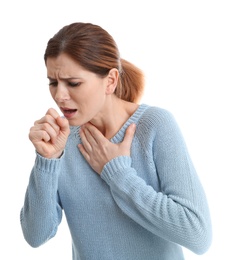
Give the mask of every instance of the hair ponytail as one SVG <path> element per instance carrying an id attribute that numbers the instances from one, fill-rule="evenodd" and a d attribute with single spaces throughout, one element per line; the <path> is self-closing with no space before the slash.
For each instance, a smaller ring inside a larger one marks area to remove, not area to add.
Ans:
<path id="1" fill-rule="evenodd" d="M 121 71 L 119 71 L 120 75 L 118 85 L 115 91 L 115 94 L 120 98 L 127 101 L 137 103 L 139 102 L 143 94 L 145 82 L 144 75 L 142 71 L 137 67 L 133 64 L 124 59 L 120 58 L 121 66 Z"/>

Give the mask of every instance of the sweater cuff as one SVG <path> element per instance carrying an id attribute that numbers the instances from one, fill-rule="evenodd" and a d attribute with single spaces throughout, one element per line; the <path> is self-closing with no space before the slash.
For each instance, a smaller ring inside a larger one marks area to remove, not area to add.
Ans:
<path id="1" fill-rule="evenodd" d="M 104 166 L 100 176 L 104 180 L 109 184 L 111 181 L 111 179 L 115 177 L 120 175 L 124 175 L 127 168 L 131 167 L 131 161 L 132 163 L 131 157 L 127 156 L 120 156 L 111 160 L 107 163 Z"/>
<path id="2" fill-rule="evenodd" d="M 60 158 L 49 159 L 42 156 L 38 153 L 36 151 L 35 167 L 38 171 L 45 172 L 55 172 L 60 168 L 61 158 L 64 157 L 64 153 L 62 154 Z"/>

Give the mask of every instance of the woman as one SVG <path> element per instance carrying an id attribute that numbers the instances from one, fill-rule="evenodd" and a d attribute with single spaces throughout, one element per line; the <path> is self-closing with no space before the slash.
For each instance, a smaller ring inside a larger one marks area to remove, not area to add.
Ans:
<path id="1" fill-rule="evenodd" d="M 55 236 L 64 210 L 72 238 L 73 259 L 136 260 L 176 260 L 184 259 L 182 246 L 198 254 L 206 253 L 211 243 L 211 221 L 206 196 L 197 175 L 178 126 L 170 112 L 164 109 L 139 103 L 143 90 L 144 81 L 142 72 L 132 64 L 120 58 L 118 48 L 112 37 L 101 27 L 88 23 L 74 23 L 64 27 L 49 40 L 44 57 L 46 65 L 51 95 L 64 116 L 60 116 L 56 110 L 52 108 L 47 111 L 46 115 L 36 122 L 30 130 L 29 137 L 36 150 L 36 159 L 31 173 L 21 214 L 21 225 L 25 239 L 33 247 L 38 247 Z"/>

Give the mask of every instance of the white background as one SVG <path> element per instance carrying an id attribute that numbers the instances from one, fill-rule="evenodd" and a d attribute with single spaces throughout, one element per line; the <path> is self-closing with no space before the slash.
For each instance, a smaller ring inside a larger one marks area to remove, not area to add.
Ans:
<path id="1" fill-rule="evenodd" d="M 124 0 L 119 1 L 105 0 L 65 1 L 59 0 L 47 1 L 13 0 L 0 3 L 0 57 L 1 113 L 0 142 L 1 148 L 0 201 L 1 205 L 0 224 L 1 247 L 0 259 L 71 259 L 71 241 L 64 218 L 56 236 L 46 244 L 36 249 L 31 248 L 24 240 L 21 232 L 19 216 L 29 176 L 35 157 L 33 146 L 28 139 L 29 129 L 35 120 L 40 118 L 50 106 L 55 106 L 49 95 L 43 56 L 47 41 L 64 25 L 78 21 L 97 23 L 108 31 L 115 39 L 118 44 L 122 57 L 132 62 L 145 71 L 146 79 L 146 90 L 142 102 L 166 108 L 174 114 L 181 128 L 198 172 L 208 197 L 213 223 L 213 244 L 206 254 L 198 256 L 185 249 L 186 259 L 212 259 L 240 259 L 239 244 L 240 223 L 239 200 L 239 183 L 240 163 L 239 154 L 240 140 L 239 136 L 240 130 L 239 118 L 240 108 L 239 96 L 240 74 L 240 8 L 237 1 L 207 0 L 138 1 Z"/>

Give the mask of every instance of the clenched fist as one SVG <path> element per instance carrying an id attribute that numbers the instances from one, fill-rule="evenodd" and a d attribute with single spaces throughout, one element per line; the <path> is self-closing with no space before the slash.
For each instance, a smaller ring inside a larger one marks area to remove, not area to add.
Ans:
<path id="1" fill-rule="evenodd" d="M 70 132 L 69 123 L 67 119 L 61 117 L 55 109 L 51 108 L 47 111 L 44 117 L 39 120 L 35 121 L 34 126 L 30 127 L 29 137 L 35 148 L 38 153 L 42 156 L 46 158 L 59 158 L 63 152 L 67 141 L 68 136 Z"/>

